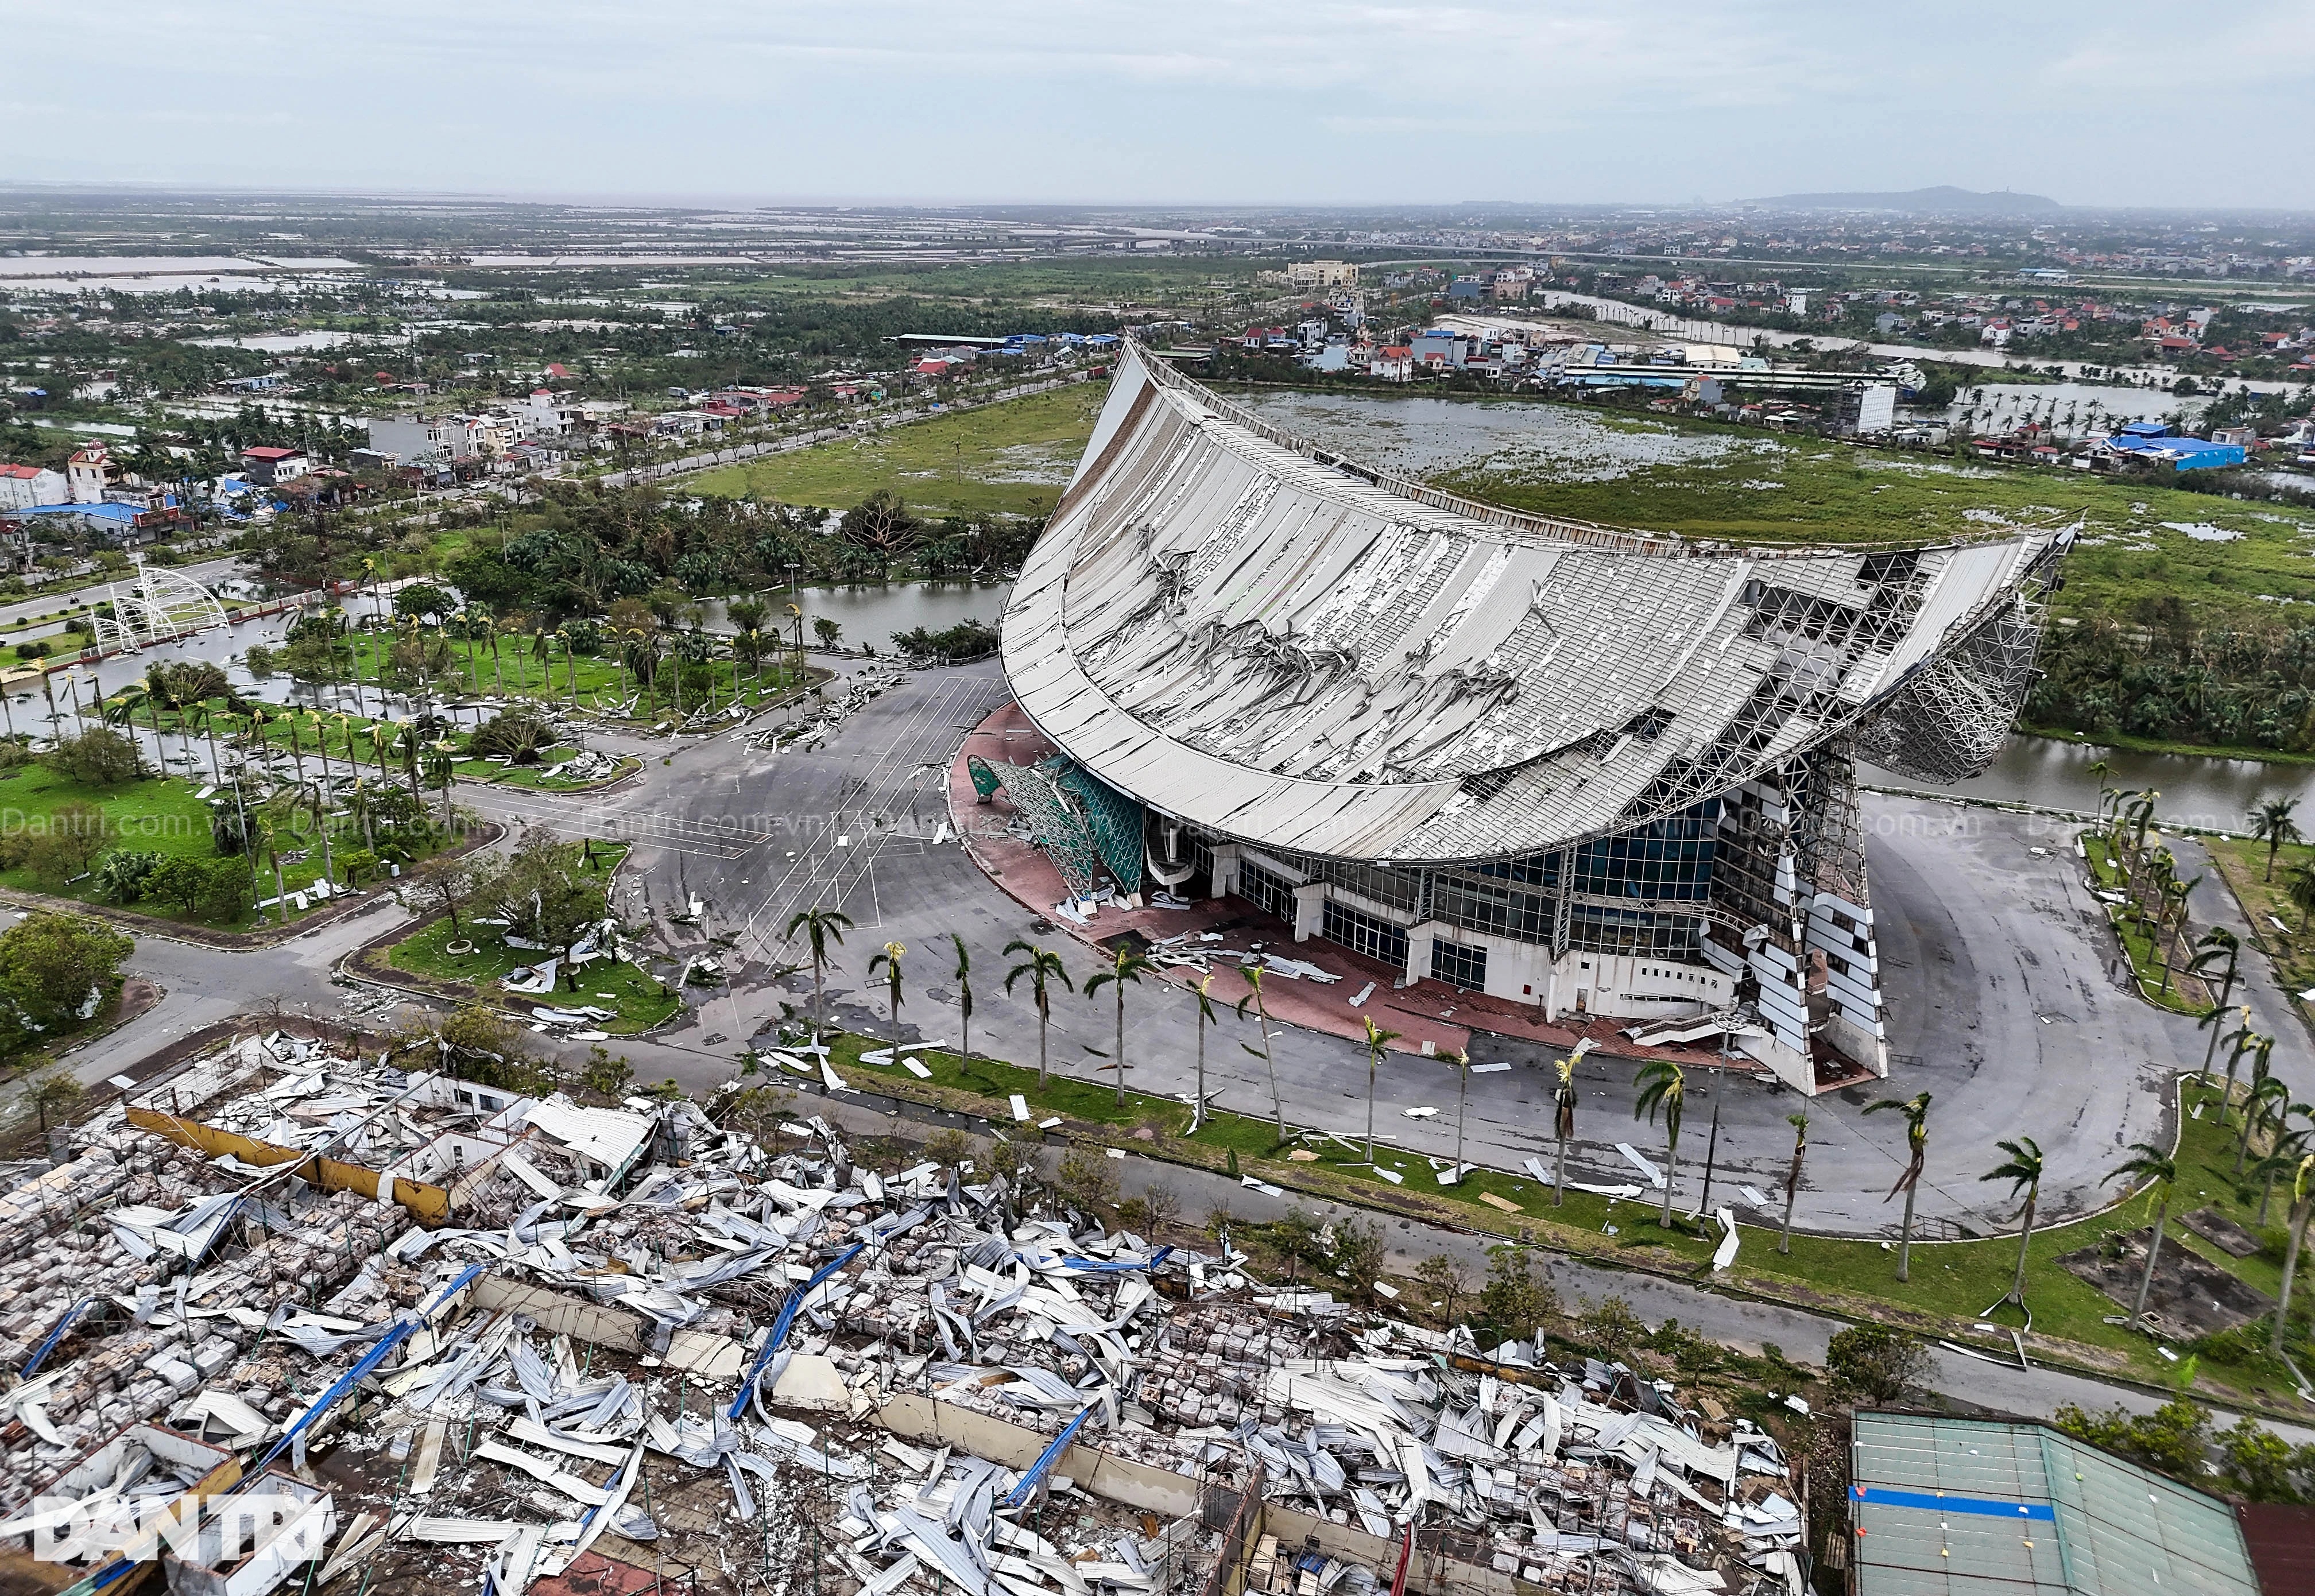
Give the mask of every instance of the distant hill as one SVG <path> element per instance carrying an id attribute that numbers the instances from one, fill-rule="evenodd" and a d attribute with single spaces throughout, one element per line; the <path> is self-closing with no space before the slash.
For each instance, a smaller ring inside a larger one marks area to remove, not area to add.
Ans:
<path id="1" fill-rule="evenodd" d="M 1833 192 L 1783 195 L 1744 201 L 1750 205 L 1793 209 L 1864 209 L 1985 216 L 2012 216 L 2053 212 L 2064 208 L 2058 201 L 2044 196 L 2007 191 L 1978 192 L 1947 184 L 1900 192 Z"/>

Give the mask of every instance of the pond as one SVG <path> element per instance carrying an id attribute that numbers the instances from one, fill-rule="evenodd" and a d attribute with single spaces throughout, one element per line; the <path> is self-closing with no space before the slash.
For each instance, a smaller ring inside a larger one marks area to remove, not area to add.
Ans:
<path id="1" fill-rule="evenodd" d="M 1965 386 L 1938 417 L 1952 426 L 1967 424 L 1979 433 L 2007 434 L 2030 421 L 2039 421 L 2066 439 L 2104 437 L 2131 421 L 2155 421 L 2182 413 L 2190 424 L 2198 420 L 2209 403 L 2207 398 L 2178 396 L 2160 388 L 2118 386 L 2068 381 L 2039 384 L 1994 383 Z"/>
<path id="2" fill-rule="evenodd" d="M 1010 582 L 959 580 L 806 586 L 797 597 L 782 588 L 763 594 L 776 619 L 785 619 L 789 603 L 797 603 L 804 613 L 809 638 L 812 623 L 823 617 L 841 627 L 838 647 L 856 647 L 865 643 L 886 652 L 892 634 L 920 627 L 937 632 L 971 618 L 994 627 L 998 624 L 1009 596 Z M 720 631 L 731 630 L 723 600 L 704 603 L 706 627 Z"/>
<path id="3" fill-rule="evenodd" d="M 2170 825 L 2245 830 L 2248 811 L 2269 794 L 2301 798 L 2309 812 L 2315 812 L 2315 765 L 2286 765 L 2198 756 L 2135 753 L 2084 742 L 2014 734 L 2006 741 L 1995 763 L 1983 776 L 1957 784 L 1923 783 L 1861 765 L 1859 778 L 1870 783 L 2095 813 L 2098 808 L 2100 782 L 2088 768 L 2102 758 L 2110 767 L 2107 785 L 2158 792 L 2157 816 Z"/>

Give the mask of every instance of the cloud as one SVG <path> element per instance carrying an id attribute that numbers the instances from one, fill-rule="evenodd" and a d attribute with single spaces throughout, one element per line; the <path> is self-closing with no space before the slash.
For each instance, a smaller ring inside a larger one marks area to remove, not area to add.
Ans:
<path id="1" fill-rule="evenodd" d="M 119 72 L 122 45 L 171 69 L 139 75 L 137 94 L 95 117 L 46 112 L 12 125 L 0 172 L 176 177 L 187 166 L 253 182 L 377 183 L 486 190 L 1104 200 L 1400 201 L 1448 192 L 1530 199 L 1664 200 L 1948 181 L 2142 203 L 2311 202 L 2315 184 L 2282 158 L 2213 171 L 2181 141 L 2145 138 L 2192 111 L 2195 147 L 2295 148 L 2311 127 L 2302 87 L 2315 68 L 2315 8 L 2266 0 L 2182 31 L 2175 7 L 2118 0 L 2098 10 L 1962 3 L 1925 31 L 1911 13 L 1822 1 L 1459 0 L 1438 7 L 1362 0 L 761 0 L 743 6 L 645 9 L 608 0 L 409 0 L 387 12 L 340 1 L 244 0 L 229 10 L 167 0 L 0 1 L 16 60 L 39 64 L 9 92 L 49 102 L 41 81 L 98 81 Z"/>

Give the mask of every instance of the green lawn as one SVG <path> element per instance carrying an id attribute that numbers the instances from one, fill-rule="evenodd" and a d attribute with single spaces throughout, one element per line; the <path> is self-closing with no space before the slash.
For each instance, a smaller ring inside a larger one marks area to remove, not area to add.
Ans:
<path id="1" fill-rule="evenodd" d="M 713 495 L 835 509 L 847 508 L 878 489 L 890 490 L 918 507 L 1033 515 L 1050 511 L 1077 463 L 1107 392 L 1105 384 L 1076 385 L 997 404 L 956 411 L 895 429 L 721 468 L 690 480 L 692 491 Z"/>
<path id="2" fill-rule="evenodd" d="M 2201 619 L 2273 622 L 2277 598 L 2315 602 L 2315 569 L 2304 554 L 2315 513 L 2071 471 L 2018 467 L 1876 449 L 1688 419 L 1618 417 L 1665 434 L 1711 434 L 1740 445 L 1719 458 L 1619 467 L 1610 481 L 1583 480 L 1589 473 L 1482 465 L 1433 476 L 1434 485 L 1509 507 L 1708 539 L 1805 543 L 1982 536 L 2004 526 L 2081 525 L 2081 539 L 2065 564 L 2068 587 L 2054 601 L 2060 615 L 2127 615 L 2141 598 L 2186 597 Z"/>
<path id="3" fill-rule="evenodd" d="M 74 800 L 99 805 L 117 837 L 114 847 L 209 861 L 218 857 L 212 838 L 210 805 L 193 796 L 202 784 L 178 777 L 151 777 L 111 787 L 87 787 L 42 766 L 30 765 L 0 776 L 0 831 L 43 830 L 58 805 Z M 42 880 L 22 865 L 0 873 L 0 885 L 93 902 L 100 900 L 93 878 L 70 883 Z M 229 920 L 203 919 L 160 900 L 146 899 L 121 906 L 160 918 L 233 929 L 253 928 L 259 917 L 253 908 Z M 306 843 L 303 857 L 283 861 L 282 878 L 288 891 L 310 887 L 323 871 L 318 841 Z M 348 835 L 348 823 L 341 819 L 332 843 L 340 854 L 362 847 L 358 829 Z M 271 866 L 263 858 L 257 859 L 258 897 L 274 897 Z M 314 900 L 305 911 L 288 905 L 290 920 L 324 906 Z M 267 909 L 262 917 L 269 925 L 279 918 L 277 909 Z"/>
<path id="4" fill-rule="evenodd" d="M 495 664 L 489 646 L 477 643 L 471 652 L 464 642 L 452 643 L 456 670 L 437 689 L 446 696 L 466 693 L 551 701 L 616 718 L 623 716 L 647 723 L 673 719 L 675 705 L 669 678 L 655 694 L 646 693 L 615 660 L 581 655 L 576 661 L 574 693 L 572 663 L 557 645 L 547 661 L 532 658 L 527 643 L 511 639 L 501 643 Z M 798 678 L 794 665 L 768 656 L 759 668 L 723 657 L 705 662 L 714 679 L 713 697 L 719 706 L 738 700 L 750 705 L 773 701 L 787 693 Z M 377 633 L 351 633 L 356 674 L 367 695 L 377 692 L 382 659 L 393 640 Z M 687 714 L 703 705 L 687 693 L 682 707 Z M 622 707 L 634 699 L 631 715 Z"/>
<path id="5" fill-rule="evenodd" d="M 393 967 L 418 975 L 466 983 L 519 1007 L 593 1006 L 615 1008 L 620 1017 L 601 1027 L 613 1033 L 632 1034 L 670 1017 L 681 1006 L 680 997 L 635 964 L 599 960 L 579 972 L 575 992 L 562 980 L 554 996 L 522 997 L 503 992 L 495 983 L 512 971 L 552 955 L 505 946 L 499 928 L 474 926 L 462 911 L 461 930 L 455 933 L 445 918 L 395 944 L 387 955 Z M 627 851 L 624 845 L 599 852 L 595 873 L 607 884 Z M 457 940 L 475 943 L 473 952 L 453 954 L 448 947 Z"/>
<path id="6" fill-rule="evenodd" d="M 1468 1211 L 1467 1224 L 1503 1234 L 1531 1226 L 1548 1246 L 1556 1225 L 1601 1238 L 1586 1250 L 1595 1256 L 1628 1250 L 1651 1267 L 1704 1270 L 1717 1241 L 1683 1224 L 1660 1228 L 1660 1197 L 1620 1201 L 1571 1190 L 1555 1209 L 1550 1186 L 1521 1173 L 1474 1169 L 1454 1186 L 1441 1187 L 1432 1160 L 1382 1139 L 1403 1128 L 1394 1117 L 1378 1122 L 1377 1162 L 1401 1178 L 1395 1184 L 1362 1165 L 1362 1138 L 1299 1133 L 1290 1109 L 1290 1141 L 1281 1148 L 1267 1116 L 1215 1114 L 1183 1152 L 1199 1163 L 1234 1150 L 1246 1174 L 1330 1188 L 1355 1201 L 1358 1189 L 1387 1186 Z M 1908 1283 L 1894 1280 L 1895 1256 L 1877 1241 L 1795 1237 L 1789 1256 L 1777 1254 L 1775 1219 L 1741 1205 L 1735 1183 L 1725 1176 L 1715 1184 L 1714 1203 L 1737 1207 L 1743 1244 L 1727 1282 L 1804 1304 L 1822 1301 L 1854 1312 L 1877 1302 L 1973 1321 L 2009 1290 L 2018 1250 L 2015 1232 L 1963 1243 L 1915 1243 Z M 2036 1332 L 2080 1343 L 2143 1379 L 2173 1379 L 2178 1370 L 2145 1336 L 2107 1321 L 2126 1310 L 2058 1265 L 2056 1258 L 2150 1221 L 2154 1200 L 2144 1193 L 2100 1218 L 2037 1231 L 2028 1249 L 2028 1289 Z M 1157 1156 L 1179 1144 L 1189 1111 L 1180 1102 L 1130 1091 L 1121 1109 L 1112 1086 L 1058 1075 L 1040 1089 L 1034 1068 L 930 1051 L 916 1054 L 936 1085 L 981 1096 L 995 1129 L 1018 1135 L 1006 1098 L 1020 1093 L 1035 1121 L 1057 1114 L 1101 1125 L 1158 1129 Z M 2266 1250 L 2240 1261 L 2192 1237 L 2175 1221 L 2187 1210 L 2213 1205 L 2248 1228 L 2256 1217 L 2258 1192 L 2238 1192 L 2231 1175 L 2234 1133 L 2217 1125 L 2218 1089 L 2189 1083 L 2179 1155 L 2180 1191 L 2172 1206 L 2165 1248 L 2185 1246 L 2272 1296 L 2279 1282 L 2283 1237 L 2279 1204 L 2262 1233 Z M 2293 1387 L 2279 1366 L 2205 1352 L 2199 1366 L 2204 1378 L 2247 1395 L 2289 1399 Z M 860 1052 L 884 1045 L 874 1035 L 828 1037 L 838 1071 L 864 1086 L 883 1077 L 913 1079 L 900 1067 L 861 1064 Z M 1930 1161 L 1939 1179 L 1967 1178 L 2002 1161 L 1997 1149 L 1941 1148 L 1932 1132 Z M 1684 1137 L 1674 1210 L 1695 1201 L 1701 1177 L 1699 1137 Z M 1661 1132 L 1642 1132 L 1636 1145 L 1663 1164 Z M 2013 1307 L 1987 1322 L 2023 1327 L 2024 1320 Z M 2006 1337 L 1975 1333 L 1968 1338 L 2008 1352 Z M 1289 1161 L 1294 1149 L 1317 1154 L 1312 1161 Z"/>
<path id="7" fill-rule="evenodd" d="M 323 714 L 317 726 L 314 711 L 300 708 L 292 715 L 280 715 L 267 723 L 263 735 L 271 746 L 303 758 L 317 778 L 326 767 L 340 781 L 359 774 L 368 779 L 405 779 L 398 744 L 389 744 L 382 772 L 372 727 L 383 725 L 398 737 L 398 723 L 348 714 Z M 506 766 L 486 758 L 458 758 L 452 767 L 457 776 L 510 785 L 567 790 L 593 784 L 563 784 L 555 777 L 553 769 L 578 757 L 578 748 L 563 743 L 543 751 L 537 767 Z M 248 722 L 232 717 L 220 698 L 209 702 L 217 716 L 220 742 L 246 736 Z M 191 769 L 202 768 L 208 762 L 201 723 L 196 718 Z M 177 737 L 186 717 L 164 709 L 157 717 L 168 737 Z M 154 717 L 140 708 L 136 718 L 139 732 L 150 732 Z M 622 757 L 616 779 L 640 765 L 633 757 Z M 452 736 L 453 747 L 463 754 L 471 734 L 462 732 Z M 267 700 L 269 712 L 284 707 Z M 171 760 L 184 757 L 173 751 Z"/>

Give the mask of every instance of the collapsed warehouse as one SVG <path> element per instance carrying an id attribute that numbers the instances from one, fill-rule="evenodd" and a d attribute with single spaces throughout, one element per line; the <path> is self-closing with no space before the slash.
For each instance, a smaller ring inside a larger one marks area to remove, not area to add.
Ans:
<path id="1" fill-rule="evenodd" d="M 53 1591 L 164 1568 L 171 1590 L 432 1590 L 555 1591 L 861 1589 L 878 1596 L 1148 1596 L 1161 1591 L 1366 1593 L 1382 1586 L 1635 1592 L 1800 1591 L 1805 1494 L 1768 1434 L 1683 1403 L 1672 1384 L 1530 1341 L 1490 1348 L 1254 1278 L 1243 1253 L 1165 1246 L 1110 1231 L 965 1166 L 873 1169 L 821 1119 L 780 1123 L 763 1143 L 684 1103 L 634 1098 L 616 1110 L 523 1097 L 416 1068 L 425 1054 L 370 1055 L 279 1033 L 235 1041 L 133 1092 L 74 1133 L 73 1157 L 0 1197 L 0 1355 L 25 1377 L 0 1398 L 0 1591 Z"/>

